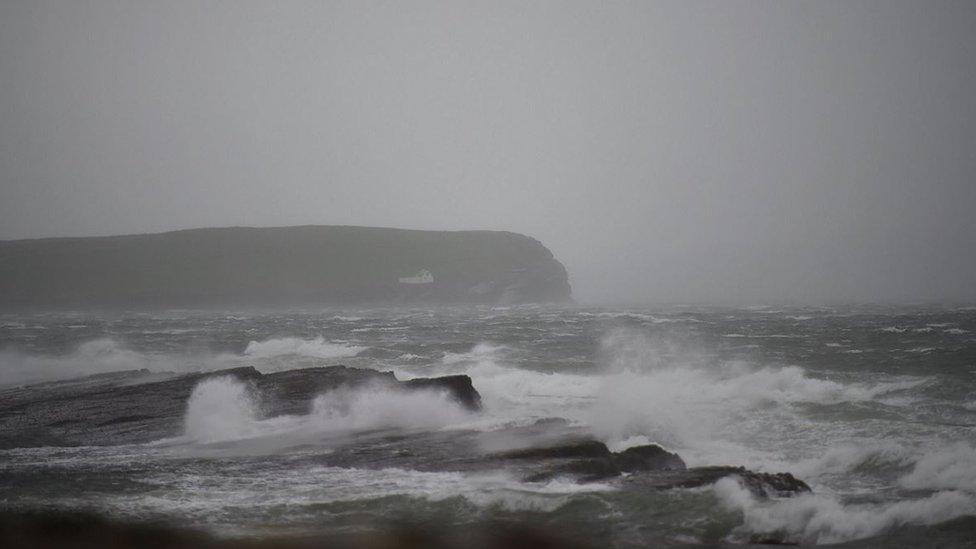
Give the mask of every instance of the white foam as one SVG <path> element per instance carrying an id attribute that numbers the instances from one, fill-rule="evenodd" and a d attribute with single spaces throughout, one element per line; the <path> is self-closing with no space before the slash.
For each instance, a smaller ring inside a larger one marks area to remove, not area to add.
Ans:
<path id="1" fill-rule="evenodd" d="M 218 354 L 163 354 L 137 351 L 112 338 L 100 338 L 82 342 L 65 355 L 47 355 L 26 353 L 16 349 L 0 349 L 0 385 L 36 383 L 125 370 L 144 369 L 156 372 L 174 372 L 183 373 L 215 370 L 240 366 L 245 363 L 253 365 L 263 372 L 294 368 L 294 364 L 287 359 L 295 356 L 330 359 L 353 356 L 368 348 L 335 341 L 327 341 L 320 337 L 311 339 L 281 338 L 250 342 L 242 355 L 226 353 Z"/>
<path id="2" fill-rule="evenodd" d="M 485 342 L 475 345 L 468 353 L 448 353 L 431 369 L 413 370 L 405 367 L 397 372 L 398 377 L 405 378 L 420 376 L 451 374 L 468 374 L 482 398 L 486 416 L 480 427 L 486 428 L 513 421 L 528 421 L 545 417 L 562 417 L 573 420 L 583 417 L 583 410 L 591 405 L 600 383 L 600 376 L 535 371 L 523 369 L 508 363 L 506 357 L 513 351 L 506 347 Z"/>
<path id="3" fill-rule="evenodd" d="M 671 349 L 659 350 L 661 345 L 639 334 L 618 333 L 605 338 L 604 345 L 610 357 L 605 359 L 610 373 L 601 380 L 588 421 L 596 434 L 611 444 L 618 444 L 630 437 L 641 435 L 677 450 L 692 464 L 726 463 L 743 458 L 734 442 L 741 441 L 752 443 L 769 432 L 798 419 L 791 407 L 801 403 L 828 404 L 874 400 L 917 386 L 926 380 L 918 378 L 907 378 L 875 383 L 847 383 L 811 377 L 799 366 L 761 367 L 745 362 L 714 362 L 691 352 L 684 353 Z"/>
<path id="4" fill-rule="evenodd" d="M 685 347 L 673 341 L 649 338 L 645 334 L 624 330 L 611 331 L 602 341 L 598 362 L 602 367 L 601 375 L 531 371 L 509 364 L 518 351 L 488 343 L 477 344 L 469 353 L 450 354 L 429 370 L 403 366 L 397 376 L 463 373 L 470 375 L 485 404 L 484 427 L 545 417 L 561 417 L 588 427 L 610 446 L 620 449 L 652 441 L 678 451 L 690 464 L 740 463 L 752 467 L 784 463 L 781 459 L 765 456 L 754 442 L 758 438 L 777 438 L 772 433 L 800 420 L 793 408 L 797 403 L 830 404 L 883 400 L 891 405 L 910 403 L 901 393 L 926 381 L 921 378 L 896 378 L 874 383 L 851 383 L 815 378 L 798 366 L 759 366 L 744 361 L 717 362 L 693 347 Z"/>
<path id="5" fill-rule="evenodd" d="M 464 474 L 455 472 L 425 472 L 395 468 L 365 469 L 315 466 L 294 468 L 284 467 L 260 474 L 250 474 L 247 470 L 220 475 L 197 475 L 191 474 L 161 475 L 145 480 L 161 487 L 152 494 L 140 494 L 128 500 L 115 495 L 100 504 L 128 513 L 135 507 L 142 512 L 162 513 L 168 516 L 205 515 L 219 518 L 230 510 L 232 514 L 253 507 L 266 508 L 375 500 L 392 496 L 405 496 L 436 502 L 460 496 L 477 506 L 514 511 L 533 511 L 550 512 L 566 504 L 575 494 L 613 491 L 614 487 L 598 483 L 579 484 L 570 480 L 556 479 L 546 483 L 522 483 L 503 473 Z M 239 535 L 241 526 L 231 521 L 228 526 Z"/>
<path id="6" fill-rule="evenodd" d="M 791 472 L 802 478 L 809 480 L 825 475 L 842 475 L 864 468 L 879 469 L 894 468 L 898 469 L 907 467 L 914 463 L 916 456 L 913 449 L 892 441 L 870 442 L 866 441 L 858 444 L 844 444 L 828 449 L 821 455 L 791 465 Z"/>
<path id="7" fill-rule="evenodd" d="M 246 385 L 232 376 L 220 376 L 201 381 L 194 389 L 188 401 L 184 422 L 184 434 L 187 439 L 196 442 L 214 442 L 244 438 L 258 433 L 258 422 L 255 404 Z"/>
<path id="8" fill-rule="evenodd" d="M 172 356 L 147 354 L 132 350 L 112 338 L 100 338 L 81 343 L 70 352 L 64 355 L 44 355 L 27 353 L 14 349 L 0 350 L 0 385 L 34 383 L 125 370 L 141 369 L 177 371 L 185 371 L 190 365 L 188 361 Z"/>
<path id="9" fill-rule="evenodd" d="M 441 360 L 442 363 L 447 365 L 460 364 L 479 364 L 488 361 L 493 361 L 497 359 L 499 354 L 507 350 L 507 347 L 486 342 L 482 342 L 475 345 L 469 352 L 463 353 L 445 353 Z"/>
<path id="10" fill-rule="evenodd" d="M 247 384 L 230 375 L 202 380 L 194 389 L 188 402 L 184 421 L 185 429 L 183 437 L 162 441 L 166 443 L 192 443 L 203 444 L 251 439 L 279 440 L 241 448 L 243 450 L 259 449 L 266 451 L 310 438 L 317 439 L 323 434 L 388 428 L 433 429 L 465 424 L 475 419 L 470 412 L 462 408 L 445 392 L 434 390 L 420 390 L 404 391 L 385 385 L 370 385 L 354 388 L 343 388 L 327 392 L 314 398 L 307 415 L 261 418 L 258 404 Z"/>
<path id="11" fill-rule="evenodd" d="M 830 496 L 819 494 L 804 494 L 785 499 L 759 501 L 733 477 L 727 477 L 717 482 L 712 489 L 725 507 L 742 513 L 743 523 L 733 531 L 733 541 L 745 541 L 753 534 L 785 535 L 786 541 L 811 544 L 837 543 L 869 537 L 896 526 L 905 525 L 929 525 L 976 513 L 976 502 L 972 495 L 957 491 L 943 491 L 924 498 L 872 504 L 845 504 Z"/>
<path id="12" fill-rule="evenodd" d="M 901 486 L 912 489 L 951 490 L 963 490 L 976 494 L 976 446 L 962 442 L 925 453 L 917 460 L 913 470 L 898 481 Z"/>
<path id="13" fill-rule="evenodd" d="M 330 342 L 321 337 L 310 339 L 304 339 L 292 337 L 270 339 L 262 341 L 251 341 L 247 346 L 243 354 L 248 357 L 263 358 L 269 358 L 278 356 L 297 355 L 309 357 L 329 359 L 353 356 L 367 348 L 340 342 Z"/>
<path id="14" fill-rule="evenodd" d="M 463 409 L 446 393 L 437 391 L 400 391 L 381 386 L 369 386 L 353 389 L 337 389 L 314 398 L 307 425 L 314 430 L 352 430 L 399 427 L 404 428 L 439 428 L 472 421 L 471 413 Z"/>
<path id="15" fill-rule="evenodd" d="M 934 347 L 917 347 L 913 348 L 904 350 L 910 353 L 917 353 L 921 354 L 928 353 L 937 349 Z"/>

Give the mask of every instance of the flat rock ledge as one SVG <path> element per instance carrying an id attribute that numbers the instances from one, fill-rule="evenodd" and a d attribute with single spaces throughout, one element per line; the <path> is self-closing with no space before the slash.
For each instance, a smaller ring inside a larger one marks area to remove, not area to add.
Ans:
<path id="1" fill-rule="evenodd" d="M 789 473 L 764 473 L 749 471 L 743 467 L 727 466 L 712 466 L 688 468 L 680 456 L 654 444 L 632 447 L 620 452 L 612 452 L 604 443 L 590 439 L 576 439 L 549 446 L 523 449 L 496 454 L 495 459 L 533 462 L 533 466 L 542 470 L 524 475 L 523 480 L 529 482 L 544 482 L 560 476 L 570 476 L 581 482 L 594 482 L 625 476 L 627 482 L 637 483 L 650 489 L 694 488 L 710 485 L 725 477 L 736 477 L 751 493 L 760 498 L 788 496 L 811 491 L 809 486 Z"/>
<path id="2" fill-rule="evenodd" d="M 182 432 L 186 404 L 194 388 L 204 379 L 229 376 L 248 384 L 260 401 L 262 410 L 267 417 L 289 414 L 307 414 L 313 397 L 331 390 L 370 385 L 405 391 L 440 391 L 469 411 L 481 410 L 481 398 L 468 376 L 460 375 L 400 381 L 390 372 L 339 366 L 305 368 L 265 374 L 252 367 L 242 367 L 195 374 L 165 374 L 135 370 L 21 387 L 0 389 L 0 449 L 21 447 L 137 444 L 177 436 Z"/>
<path id="3" fill-rule="evenodd" d="M 259 401 L 264 416 L 307 414 L 312 400 L 318 395 L 334 389 L 373 386 L 405 391 L 438 391 L 471 412 L 482 409 L 481 397 L 466 374 L 399 381 L 393 373 L 339 366 L 305 367 L 266 375 L 251 367 L 181 375 L 135 370 L 22 387 L 0 388 L 0 449 L 45 446 L 82 446 L 138 444 L 181 435 L 186 404 L 196 385 L 209 378 L 229 375 L 249 385 Z M 561 476 L 580 482 L 614 481 L 654 490 L 708 486 L 723 478 L 734 477 L 757 498 L 782 497 L 811 491 L 809 486 L 789 473 L 764 473 L 733 466 L 688 467 L 680 456 L 653 443 L 616 452 L 561 419 L 549 418 L 530 425 L 485 432 L 470 430 L 437 430 L 402 432 L 381 429 L 345 440 L 330 442 L 330 452 L 321 455 L 322 465 L 440 471 L 472 471 L 505 470 L 528 482 L 545 482 Z"/>

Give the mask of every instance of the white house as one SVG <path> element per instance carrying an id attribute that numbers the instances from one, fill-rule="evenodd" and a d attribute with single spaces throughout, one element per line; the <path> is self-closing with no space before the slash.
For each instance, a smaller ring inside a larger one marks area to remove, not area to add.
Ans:
<path id="1" fill-rule="evenodd" d="M 427 269 L 423 269 L 413 276 L 397 278 L 400 284 L 430 284 L 434 282 L 434 278 L 431 272 Z"/>

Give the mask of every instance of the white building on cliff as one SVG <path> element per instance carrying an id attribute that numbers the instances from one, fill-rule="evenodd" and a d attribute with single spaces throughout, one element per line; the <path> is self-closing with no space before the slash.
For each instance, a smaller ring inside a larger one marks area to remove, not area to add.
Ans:
<path id="1" fill-rule="evenodd" d="M 400 284 L 431 284 L 434 282 L 434 278 L 431 272 L 427 269 L 423 269 L 413 276 L 397 278 Z"/>

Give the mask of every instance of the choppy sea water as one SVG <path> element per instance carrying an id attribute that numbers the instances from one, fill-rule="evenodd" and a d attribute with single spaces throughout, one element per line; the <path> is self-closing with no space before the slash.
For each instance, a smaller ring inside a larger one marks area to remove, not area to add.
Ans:
<path id="1" fill-rule="evenodd" d="M 486 520 L 527 521 L 588 543 L 613 545 L 738 543 L 757 533 L 778 532 L 802 543 L 913 547 L 936 539 L 951 546 L 972 543 L 976 535 L 976 307 L 709 308 L 690 307 L 610 308 L 524 306 L 507 308 L 377 309 L 271 312 L 72 313 L 0 316 L 0 385 L 8 387 L 111 371 L 145 368 L 157 372 L 193 372 L 252 365 L 264 372 L 333 364 L 393 371 L 401 379 L 465 373 L 483 397 L 484 412 L 473 415 L 444 400 L 366 392 L 344 396 L 340 407 L 328 394 L 314 400 L 304 416 L 267 418 L 233 381 L 212 381 L 196 391 L 188 406 L 184 436 L 139 445 L 63 448 L 13 448 L 0 451 L 0 503 L 9 508 L 92 509 L 123 518 L 163 518 L 225 535 L 364 531 L 397 521 L 464 526 Z M 760 502 L 729 478 L 705 489 L 641 491 L 609 483 L 521 482 L 504 471 L 487 473 L 322 466 L 315 457 L 328 452 L 331 440 L 386 428 L 415 432 L 496 431 L 554 416 L 583 427 L 614 449 L 654 442 L 680 454 L 689 465 L 742 465 L 757 471 L 790 472 L 810 483 L 814 493 Z"/>

